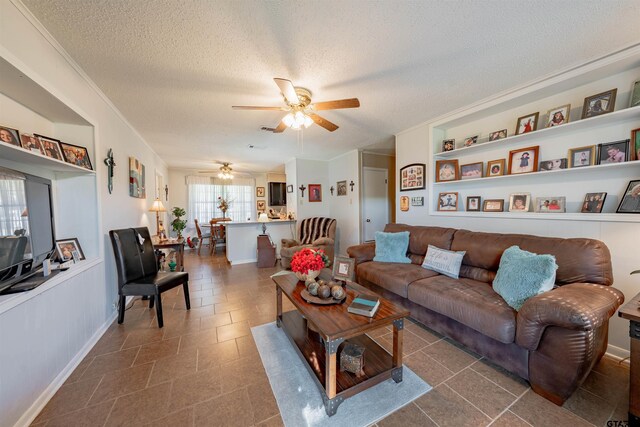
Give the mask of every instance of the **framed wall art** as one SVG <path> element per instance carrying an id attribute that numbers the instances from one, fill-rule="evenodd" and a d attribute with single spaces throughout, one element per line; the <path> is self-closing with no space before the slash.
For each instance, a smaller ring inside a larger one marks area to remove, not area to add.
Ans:
<path id="1" fill-rule="evenodd" d="M 631 213 L 640 214 L 640 180 L 633 180 L 629 182 L 627 187 L 620 203 L 617 209 L 616 213 Z"/>
<path id="2" fill-rule="evenodd" d="M 345 180 L 343 181 L 338 181 L 337 184 L 337 196 L 346 196 L 347 194 L 347 181 Z"/>
<path id="3" fill-rule="evenodd" d="M 534 113 L 530 114 L 518 118 L 516 128 L 516 135 L 518 135 L 530 132 L 537 130 L 538 120 L 539 116 L 539 112 Z"/>
<path id="4" fill-rule="evenodd" d="M 566 197 L 562 196 L 550 196 L 548 197 L 537 197 L 534 208 L 534 212 L 545 213 L 564 213 L 566 210 Z"/>
<path id="5" fill-rule="evenodd" d="M 411 206 L 424 206 L 424 197 L 411 197 Z"/>
<path id="6" fill-rule="evenodd" d="M 630 148 L 630 160 L 640 160 L 640 128 L 631 131 Z"/>
<path id="7" fill-rule="evenodd" d="M 504 200 L 502 199 L 488 199 L 483 201 L 483 212 L 503 212 L 504 208 Z"/>
<path id="8" fill-rule="evenodd" d="M 145 175 L 145 166 L 138 160 L 134 157 L 129 157 L 129 196 L 137 198 L 146 198 Z"/>
<path id="9" fill-rule="evenodd" d="M 633 107 L 638 106 L 640 105 L 640 80 L 634 82 L 632 86 L 630 99 L 630 103 L 629 107 Z"/>
<path id="10" fill-rule="evenodd" d="M 344 281 L 353 281 L 355 276 L 355 259 L 349 257 L 335 256 L 334 258 L 332 275 L 334 279 Z"/>
<path id="11" fill-rule="evenodd" d="M 437 211 L 458 211 L 458 192 L 442 192 L 444 193 L 439 193 Z"/>
<path id="12" fill-rule="evenodd" d="M 586 193 L 581 210 L 582 213 L 601 213 L 606 199 L 607 193 L 605 192 L 599 192 L 595 193 Z"/>
<path id="13" fill-rule="evenodd" d="M 571 105 L 567 104 L 562 106 L 556 107 L 549 110 L 547 114 L 548 117 L 546 127 L 553 127 L 561 125 L 569 122 L 569 118 Z"/>
<path id="14" fill-rule="evenodd" d="M 407 191 L 423 189 L 425 188 L 425 164 L 421 164 L 415 163 L 416 164 L 411 164 L 404 167 L 400 170 L 400 191 Z"/>
<path id="15" fill-rule="evenodd" d="M 265 187 L 256 187 L 256 197 L 265 197 Z"/>
<path id="16" fill-rule="evenodd" d="M 21 147 L 19 136 L 19 130 L 3 126 L 0 126 L 0 141 L 7 144 L 16 146 Z"/>
<path id="17" fill-rule="evenodd" d="M 410 204 L 409 202 L 410 200 L 408 196 L 401 196 L 400 199 L 400 210 L 403 212 L 405 212 L 409 210 Z"/>
<path id="18" fill-rule="evenodd" d="M 26 134 L 20 134 L 20 141 L 23 148 L 29 151 L 40 154 L 45 154 L 43 149 L 42 144 L 38 137 Z M 56 144 L 59 152 L 59 147 L 56 142 Z M 60 155 L 60 161 L 62 158 L 60 153 Z"/>
<path id="19" fill-rule="evenodd" d="M 466 211 L 471 212 L 480 211 L 481 209 L 481 196 L 468 196 L 466 200 Z"/>
<path id="20" fill-rule="evenodd" d="M 621 163 L 626 162 L 629 158 L 630 144 L 630 139 L 598 144 L 597 164 Z"/>
<path id="21" fill-rule="evenodd" d="M 84 254 L 77 238 L 71 238 L 67 239 L 56 240 L 55 246 L 58 257 L 63 263 L 70 260 L 78 261 L 79 260 L 85 260 Z"/>
<path id="22" fill-rule="evenodd" d="M 499 176 L 504 175 L 505 171 L 505 163 L 506 165 L 505 159 L 499 159 L 495 160 L 488 161 L 487 165 L 486 174 L 490 177 L 495 176 Z"/>
<path id="23" fill-rule="evenodd" d="M 309 202 L 321 202 L 322 200 L 322 195 L 321 184 L 309 184 L 309 192 L 308 194 Z"/>
<path id="24" fill-rule="evenodd" d="M 463 180 L 467 179 L 482 178 L 483 176 L 483 162 L 478 162 L 476 163 L 466 164 L 460 166 L 460 178 Z"/>
<path id="25" fill-rule="evenodd" d="M 442 141 L 442 150 L 443 152 L 452 151 L 455 149 L 455 139 L 448 139 Z"/>
<path id="26" fill-rule="evenodd" d="M 588 146 L 573 148 L 569 149 L 568 153 L 569 167 L 572 168 L 589 166 L 594 165 L 595 159 L 595 152 L 596 146 L 592 145 Z"/>
<path id="27" fill-rule="evenodd" d="M 87 148 L 71 144 L 65 143 L 61 141 L 59 144 L 66 162 L 74 165 L 82 167 L 89 170 L 93 170 Z"/>
<path id="28" fill-rule="evenodd" d="M 531 197 L 530 193 L 515 193 L 510 195 L 509 206 L 509 212 L 528 212 L 530 207 Z"/>
<path id="29" fill-rule="evenodd" d="M 459 179 L 459 168 L 457 159 L 452 159 L 450 160 L 437 160 L 435 170 L 436 168 L 436 182 L 454 181 Z"/>
<path id="30" fill-rule="evenodd" d="M 44 155 L 48 157 L 56 159 L 56 160 L 65 161 L 62 151 L 60 147 L 60 143 L 58 140 L 40 135 L 33 135 L 38 139 L 43 150 Z"/>
<path id="31" fill-rule="evenodd" d="M 479 135 L 475 135 L 467 138 L 465 138 L 464 143 L 463 142 L 464 147 L 469 147 L 476 144 L 478 140 Z"/>
<path id="32" fill-rule="evenodd" d="M 550 171 L 563 169 L 567 169 L 568 159 L 566 158 L 560 158 L 562 159 L 557 159 L 542 161 L 541 160 L 539 170 L 542 171 Z"/>
<path id="33" fill-rule="evenodd" d="M 617 91 L 617 88 L 616 88 L 585 98 L 583 107 L 582 116 L 581 118 L 583 119 L 609 113 L 614 111 Z"/>
<path id="34" fill-rule="evenodd" d="M 538 161 L 539 146 L 534 146 L 510 151 L 509 155 L 508 174 L 518 174 L 535 172 L 537 171 Z"/>
<path id="35" fill-rule="evenodd" d="M 507 137 L 507 129 L 503 129 L 493 132 L 492 131 L 489 135 L 489 141 L 495 141 L 501 139 L 503 139 Z"/>

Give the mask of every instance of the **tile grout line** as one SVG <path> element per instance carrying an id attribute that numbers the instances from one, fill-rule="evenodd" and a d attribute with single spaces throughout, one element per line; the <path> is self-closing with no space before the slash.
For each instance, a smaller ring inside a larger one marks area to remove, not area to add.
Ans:
<path id="1" fill-rule="evenodd" d="M 527 389 L 521 393 L 520 396 L 516 396 L 516 399 L 503 410 L 489 425 L 493 424 L 494 422 L 507 412 L 510 412 L 518 418 L 530 426 L 532 426 L 532 424 L 525 420 L 514 412 L 509 409 L 518 402 L 530 389 Z"/>

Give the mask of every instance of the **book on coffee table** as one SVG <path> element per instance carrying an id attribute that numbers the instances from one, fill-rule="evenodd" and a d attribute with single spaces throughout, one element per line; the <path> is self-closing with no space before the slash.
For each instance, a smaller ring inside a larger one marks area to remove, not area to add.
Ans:
<path id="1" fill-rule="evenodd" d="M 380 304 L 380 300 L 378 297 L 364 294 L 360 294 L 353 300 L 351 304 L 348 308 L 348 312 L 354 314 L 370 317 L 374 316 Z"/>

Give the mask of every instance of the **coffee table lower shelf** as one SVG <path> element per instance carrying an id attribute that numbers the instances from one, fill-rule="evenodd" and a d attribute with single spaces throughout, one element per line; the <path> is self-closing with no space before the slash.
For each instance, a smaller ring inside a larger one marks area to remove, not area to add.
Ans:
<path id="1" fill-rule="evenodd" d="M 302 359 L 321 392 L 326 411 L 329 416 L 335 414 L 337 408 L 345 399 L 392 377 L 397 382 L 402 381 L 402 366 L 393 367 L 393 357 L 386 350 L 366 335 L 362 335 L 349 338 L 349 342 L 365 347 L 364 358 L 364 374 L 359 377 L 352 373 L 339 370 L 339 357 L 345 342 L 341 343 L 337 349 L 331 349 L 331 345 L 325 344 L 318 334 L 307 329 L 307 320 L 296 310 L 283 313 L 278 322 Z M 333 356 L 333 363 L 338 365 L 333 371 L 335 375 L 335 396 L 330 398 L 325 385 L 332 383 L 325 381 L 329 371 L 327 367 L 327 358 Z"/>

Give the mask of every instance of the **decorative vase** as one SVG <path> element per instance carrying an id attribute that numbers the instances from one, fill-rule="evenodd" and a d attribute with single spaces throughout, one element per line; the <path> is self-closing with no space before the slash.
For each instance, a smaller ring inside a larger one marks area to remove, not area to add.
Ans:
<path id="1" fill-rule="evenodd" d="M 307 274 L 296 272 L 295 273 L 298 279 L 301 280 L 305 281 L 305 285 L 308 287 L 310 282 L 315 282 L 315 278 L 319 276 L 320 272 L 320 270 L 309 270 Z"/>
<path id="2" fill-rule="evenodd" d="M 172 259 L 168 264 L 169 267 L 171 272 L 173 272 L 175 271 L 177 266 L 177 262 L 176 261 Z"/>

